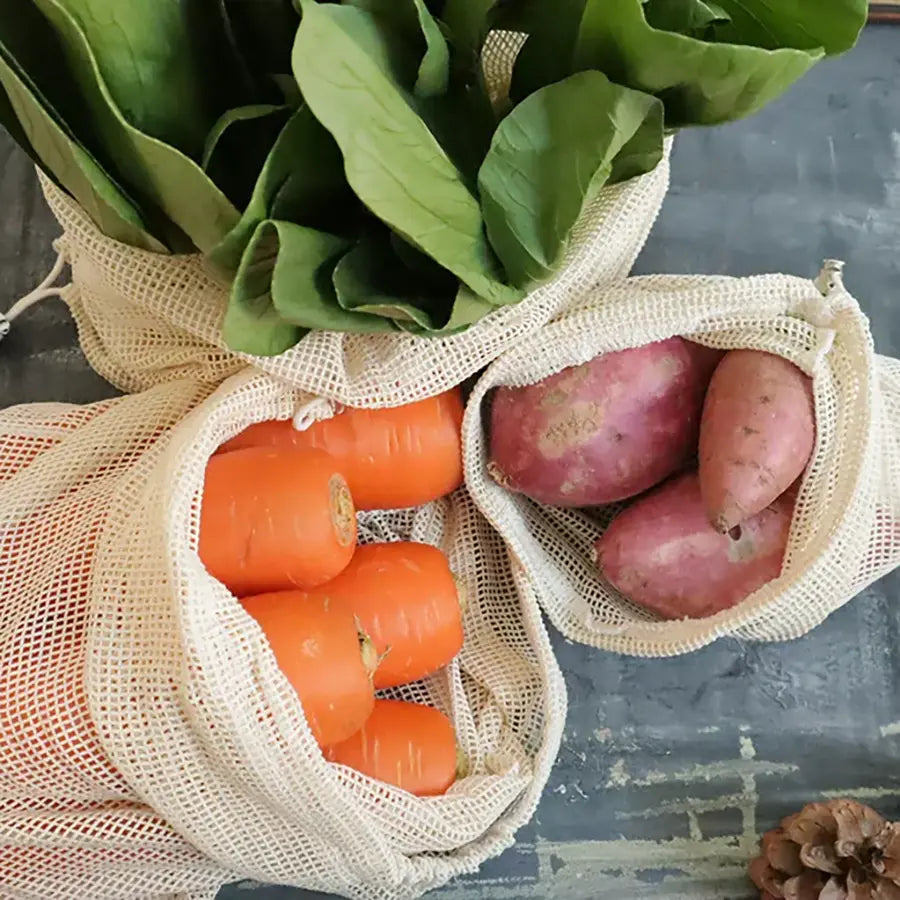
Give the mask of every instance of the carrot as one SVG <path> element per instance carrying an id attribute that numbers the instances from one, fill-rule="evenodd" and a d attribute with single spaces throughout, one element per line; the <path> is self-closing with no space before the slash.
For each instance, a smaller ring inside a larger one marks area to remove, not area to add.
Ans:
<path id="1" fill-rule="evenodd" d="M 269 421 L 252 425 L 220 448 L 220 453 L 251 446 L 311 448 L 326 451 L 339 461 L 357 508 L 362 510 L 404 508 L 421 505 L 451 493 L 462 484 L 461 424 L 464 409 L 460 389 L 454 389 L 438 396 L 395 408 L 378 410 L 349 408 L 330 419 L 315 423 L 305 431 L 295 430 L 290 421 Z"/>
<path id="2" fill-rule="evenodd" d="M 328 602 L 327 598 L 310 597 L 301 591 L 281 591 L 241 599 L 242 606 L 259 624 L 267 638 L 277 663 L 298 695 L 314 738 L 323 746 L 344 741 L 359 730 L 373 711 L 374 691 L 371 677 L 377 658 L 365 637 L 361 636 L 352 613 Z"/>
<path id="3" fill-rule="evenodd" d="M 363 545 L 359 547 L 347 568 L 333 580 L 318 588 L 311 596 L 326 597 L 354 614 L 379 655 L 385 656 L 374 675 L 375 688 L 379 689 L 405 684 L 423 678 L 449 663 L 459 651 L 463 642 L 462 603 L 459 589 L 444 554 L 437 548 L 421 543 L 401 542 Z"/>
<path id="4" fill-rule="evenodd" d="M 355 513 L 347 485 L 334 460 L 324 453 L 286 449 L 250 448 L 213 458 L 208 462 L 202 503 L 198 554 L 209 572 L 238 596 L 297 587 L 312 588 L 336 576 L 351 561 L 356 537 Z"/>
<path id="5" fill-rule="evenodd" d="M 453 728 L 447 717 L 432 707 L 394 700 L 375 700 L 374 710 L 359 732 L 341 743 L 325 748 L 324 755 L 329 761 L 347 766 L 374 779 L 393 785 L 420 796 L 443 795 L 462 772 Z"/>

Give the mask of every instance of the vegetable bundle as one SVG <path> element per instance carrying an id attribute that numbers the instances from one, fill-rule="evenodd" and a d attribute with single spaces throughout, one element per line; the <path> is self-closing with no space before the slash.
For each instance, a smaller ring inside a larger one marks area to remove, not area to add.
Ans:
<path id="1" fill-rule="evenodd" d="M 0 11 L 0 120 L 45 172 L 74 197 L 106 235 L 145 251 L 203 253 L 231 286 L 223 338 L 235 350 L 273 356 L 294 344 L 310 329 L 362 332 L 455 333 L 521 296 L 558 270 L 575 223 L 603 186 L 649 172 L 661 159 L 664 132 L 686 126 L 717 124 L 752 112 L 779 94 L 822 56 L 849 49 L 865 19 L 865 0 L 798 0 L 787 9 L 757 0 L 627 0 L 614 4 L 593 0 L 350 0 L 340 3 L 276 0 L 134 0 L 111 11 L 99 0 L 7 0 Z M 491 29 L 517 31 L 526 39 L 511 71 L 510 87 L 486 82 L 482 62 Z"/>
<path id="2" fill-rule="evenodd" d="M 443 794 L 465 766 L 450 721 L 437 709 L 400 700 L 375 698 L 375 691 L 413 684 L 449 664 L 462 648 L 466 593 L 440 549 L 420 542 L 402 541 L 357 545 L 355 509 L 398 508 L 424 504 L 448 495 L 462 483 L 461 430 L 463 403 L 459 389 L 405 406 L 383 410 L 348 409 L 301 432 L 288 420 L 268 420 L 249 427 L 221 447 L 206 466 L 198 553 L 207 570 L 239 597 L 244 608 L 260 625 L 279 665 L 301 701 L 310 730 L 327 759 L 420 795 Z"/>
<path id="3" fill-rule="evenodd" d="M 491 402 L 489 473 L 499 484 L 536 501 L 570 507 L 587 507 L 633 500 L 594 544 L 594 555 L 601 575 L 628 600 L 666 619 L 701 618 L 732 607 L 780 574 L 789 532 L 797 484 L 813 453 L 815 428 L 812 381 L 787 359 L 758 350 L 735 350 L 724 353 L 675 337 L 636 348 L 603 354 L 525 387 L 499 387 Z"/>

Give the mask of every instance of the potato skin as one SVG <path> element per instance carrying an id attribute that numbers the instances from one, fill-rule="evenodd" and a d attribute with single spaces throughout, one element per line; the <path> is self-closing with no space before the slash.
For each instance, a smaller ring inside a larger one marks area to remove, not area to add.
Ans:
<path id="1" fill-rule="evenodd" d="M 724 533 L 767 507 L 796 481 L 808 464 L 815 442 L 815 413 L 811 379 L 789 361 L 779 356 L 755 350 L 736 350 L 728 353 L 718 365 L 710 383 L 702 414 L 699 445 L 699 474 L 701 491 L 709 520 L 718 531 Z"/>
<path id="2" fill-rule="evenodd" d="M 704 395 L 711 375 L 722 353 L 676 337 L 637 348 L 604 354 L 584 364 L 571 367 L 528 387 L 500 387 L 492 398 L 489 473 L 503 486 L 545 504 L 563 506 L 589 506 L 615 502 L 641 493 L 686 465 L 695 450 Z"/>
<path id="3" fill-rule="evenodd" d="M 732 607 L 780 574 L 792 518 L 794 498 L 790 492 L 739 527 L 739 535 L 719 534 L 708 522 L 696 473 L 687 473 L 663 485 L 619 514 L 595 545 L 598 568 L 607 581 L 626 598 L 666 619 L 703 618 Z"/>

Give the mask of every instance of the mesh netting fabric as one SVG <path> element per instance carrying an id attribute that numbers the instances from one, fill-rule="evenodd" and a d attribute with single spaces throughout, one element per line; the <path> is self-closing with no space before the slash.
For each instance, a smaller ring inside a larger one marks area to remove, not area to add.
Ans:
<path id="1" fill-rule="evenodd" d="M 0 897 L 81 900 L 209 896 L 225 881 L 248 878 L 376 900 L 412 897 L 476 867 L 511 844 L 515 831 L 531 817 L 556 755 L 565 717 L 565 690 L 536 602 L 507 557 L 506 549 L 464 491 L 417 510 L 359 514 L 362 540 L 413 539 L 442 546 L 472 599 L 465 617 L 466 641 L 460 656 L 445 672 L 393 694 L 437 706 L 451 717 L 472 771 L 443 797 L 420 799 L 325 762 L 306 725 L 299 702 L 279 668 L 260 629 L 222 585 L 208 575 L 196 554 L 199 502 L 206 461 L 217 446 L 255 420 L 289 417 L 311 399 L 250 368 L 214 390 L 198 380 L 178 380 L 129 396 L 80 408 L 46 403 L 0 411 L 0 674 Z"/>
<path id="2" fill-rule="evenodd" d="M 813 281 L 779 275 L 748 278 L 651 276 L 629 279 L 617 286 L 587 294 L 581 303 L 499 358 L 481 377 L 471 397 L 464 424 L 466 483 L 477 505 L 500 534 L 551 621 L 567 638 L 597 647 L 640 656 L 668 656 L 695 650 L 724 635 L 770 641 L 799 637 L 900 562 L 900 362 L 875 355 L 866 317 L 838 279 L 825 298 Z M 731 609 L 705 619 L 661 621 L 621 597 L 597 575 L 591 548 L 620 506 L 590 512 L 543 506 L 499 486 L 487 475 L 488 445 L 484 430 L 491 390 L 500 385 L 526 385 L 602 353 L 639 346 L 677 334 L 719 349 L 746 347 L 781 354 L 814 378 L 817 437 L 812 459 L 802 481 L 781 576 Z"/>
<path id="3" fill-rule="evenodd" d="M 220 335 L 229 291 L 199 255 L 159 255 L 131 248 L 103 236 L 84 212 L 51 182 L 41 177 L 45 197 L 64 231 L 57 245 L 71 266 L 72 282 L 59 292 L 73 313 L 83 351 L 94 369 L 123 391 L 138 391 L 173 379 L 189 377 L 215 385 L 250 363 L 291 386 L 354 407 L 395 406 L 432 396 L 465 381 L 503 352 L 537 330 L 587 290 L 626 277 L 645 242 L 665 196 L 669 180 L 668 143 L 666 157 L 651 174 L 602 191 L 577 224 L 563 270 L 550 282 L 534 291 L 518 304 L 498 309 L 460 335 L 443 338 L 424 338 L 403 333 L 367 335 L 317 331 L 308 333 L 295 347 L 276 357 L 254 357 L 229 351 Z"/>

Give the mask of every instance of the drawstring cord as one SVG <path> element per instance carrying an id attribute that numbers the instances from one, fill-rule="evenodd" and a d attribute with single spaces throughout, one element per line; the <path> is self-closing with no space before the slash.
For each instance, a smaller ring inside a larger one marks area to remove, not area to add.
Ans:
<path id="1" fill-rule="evenodd" d="M 51 270 L 41 283 L 33 290 L 20 299 L 5 313 L 0 313 L 0 339 L 6 336 L 11 329 L 11 324 L 32 307 L 43 301 L 52 297 L 59 297 L 63 288 L 53 286 L 62 273 L 67 263 L 67 259 L 63 249 L 59 246 L 59 242 L 55 242 L 54 246 L 57 251 L 57 258 Z"/>

